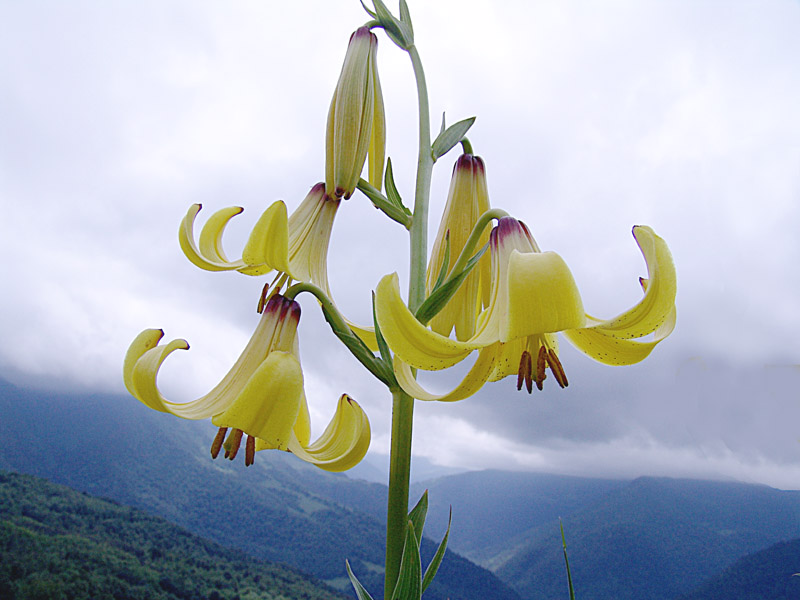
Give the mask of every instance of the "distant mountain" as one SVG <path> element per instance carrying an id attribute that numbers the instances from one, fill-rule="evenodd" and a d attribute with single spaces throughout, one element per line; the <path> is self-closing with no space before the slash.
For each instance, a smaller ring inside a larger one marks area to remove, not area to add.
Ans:
<path id="1" fill-rule="evenodd" d="M 787 542 L 781 542 L 761 551 L 742 558 L 719 574 L 699 586 L 689 594 L 680 596 L 677 600 L 800 600 L 800 538 Z"/>
<path id="2" fill-rule="evenodd" d="M 209 424 L 185 421 L 149 410 L 132 398 L 122 396 L 61 394 L 21 389 L 0 380 L 0 468 L 27 473 L 126 504 L 163 517 L 203 537 L 271 561 L 287 563 L 345 591 L 350 585 L 344 570 L 345 557 L 376 598 L 381 597 L 385 526 L 382 521 L 385 508 L 386 486 L 347 479 L 344 475 L 328 474 L 280 452 L 258 452 L 254 466 L 245 469 L 243 462 L 211 461 L 208 450 L 215 431 Z M 497 598 L 519 600 L 519 596 L 490 573 L 449 550 L 436 579 L 426 593 L 426 600 Z M 436 544 L 423 540 L 423 555 L 432 556 Z M 444 529 L 430 528 L 431 535 L 442 536 Z"/>
<path id="3" fill-rule="evenodd" d="M 776 543 L 800 536 L 800 492 L 778 490 L 758 485 L 658 478 L 640 478 L 619 489 L 610 491 L 597 502 L 563 519 L 575 591 L 582 600 L 669 600 L 691 589 L 741 557 Z M 527 542 L 495 560 L 495 572 L 504 580 L 510 582 L 523 597 L 535 600 L 562 597 L 564 592 L 563 564 L 558 523 L 555 521 L 530 533 Z"/>
<path id="4" fill-rule="evenodd" d="M 627 486 L 629 481 L 585 478 L 550 474 L 486 470 L 443 477 L 414 486 L 414 495 L 418 497 L 424 489 L 428 489 L 430 506 L 428 521 L 434 530 L 442 530 L 446 527 L 450 505 L 453 504 L 453 526 L 449 543 L 452 548 L 475 562 L 491 568 L 495 560 L 509 549 L 527 541 L 533 530 L 543 526 L 552 526 L 558 518 L 570 515 L 597 502 L 610 492 Z"/>
<path id="5" fill-rule="evenodd" d="M 109 501 L 97 499 L 63 486 L 30 476 L 0 471 L 0 599 L 67 598 L 75 600 L 98 598 L 169 600 L 196 598 L 227 600 L 252 597 L 268 600 L 303 598 L 310 600 L 336 600 L 346 597 L 288 567 L 264 562 L 205 540 L 160 518 Z"/>

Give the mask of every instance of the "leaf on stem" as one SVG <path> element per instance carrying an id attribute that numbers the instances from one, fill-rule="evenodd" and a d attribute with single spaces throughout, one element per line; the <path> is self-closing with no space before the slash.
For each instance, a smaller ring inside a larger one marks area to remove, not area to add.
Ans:
<path id="1" fill-rule="evenodd" d="M 564 557 L 565 561 L 568 580 L 569 592 L 569 596 L 570 600 L 575 600 L 575 596 L 570 570 L 564 533 L 563 522 L 559 519 Z"/>
<path id="2" fill-rule="evenodd" d="M 415 534 L 413 523 L 409 520 L 408 522 L 398 578 L 392 595 L 391 600 L 421 600 L 422 588 L 421 560 L 419 550 L 419 542 Z"/>
<path id="3" fill-rule="evenodd" d="M 421 541 L 428 508 L 428 492 L 426 489 L 419 501 L 409 513 L 408 518 L 414 526 L 414 530 L 418 540 Z"/>
<path id="4" fill-rule="evenodd" d="M 463 281 L 469 273 L 475 266 L 488 248 L 486 244 L 482 249 L 471 258 L 466 264 L 463 270 L 458 273 L 452 275 L 440 286 L 434 289 L 428 297 L 419 307 L 415 315 L 421 323 L 426 324 L 443 308 L 456 292 Z"/>
<path id="5" fill-rule="evenodd" d="M 353 572 L 351 568 L 348 560 L 346 560 L 346 569 L 351 582 L 355 590 L 358 600 L 373 600 L 372 596 L 369 593 L 359 581 Z"/>
<path id="6" fill-rule="evenodd" d="M 432 155 L 434 162 L 445 154 L 462 140 L 475 121 L 476 117 L 470 117 L 452 125 L 440 133 L 434 141 L 432 145 Z"/>
<path id="7" fill-rule="evenodd" d="M 434 578 L 442 561 L 446 551 L 452 520 L 452 508 L 451 506 L 448 522 L 447 530 L 431 562 L 425 572 L 422 584 L 422 590 L 423 592 L 430 584 Z"/>

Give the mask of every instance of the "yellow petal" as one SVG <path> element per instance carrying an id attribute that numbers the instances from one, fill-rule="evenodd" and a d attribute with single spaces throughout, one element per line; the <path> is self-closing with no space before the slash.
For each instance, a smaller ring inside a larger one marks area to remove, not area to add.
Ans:
<path id="1" fill-rule="evenodd" d="M 650 227 L 638 226 L 633 228 L 633 234 L 647 263 L 648 277 L 645 294 L 641 301 L 627 311 L 613 318 L 604 321 L 590 317 L 593 328 L 600 329 L 607 335 L 620 339 L 638 338 L 654 332 L 669 318 L 670 313 L 674 310 L 677 286 L 677 277 L 671 254 L 665 241 L 654 233 Z"/>
<path id="2" fill-rule="evenodd" d="M 600 327 L 569 330 L 563 332 L 566 338 L 579 350 L 603 364 L 614 365 L 630 365 L 641 361 L 648 356 L 656 345 L 671 334 L 675 326 L 676 318 L 676 310 L 674 305 L 663 322 L 656 330 L 653 338 L 643 341 L 620 338 Z"/>
<path id="3" fill-rule="evenodd" d="M 382 277 L 376 289 L 376 317 L 382 333 L 392 351 L 404 362 L 414 367 L 426 370 L 439 370 L 452 366 L 465 358 L 476 346 L 468 342 L 462 342 L 442 336 L 428 329 L 419 322 L 406 306 L 400 294 L 398 277 L 396 273 Z"/>
<path id="4" fill-rule="evenodd" d="M 257 222 L 243 250 L 242 258 L 247 267 L 240 269 L 240 272 L 250 275 L 260 275 L 275 270 L 292 275 L 289 262 L 289 239 L 287 210 L 285 204 L 281 201 L 277 201 L 267 208 Z"/>
<path id="5" fill-rule="evenodd" d="M 324 470 L 335 472 L 343 471 L 353 467 L 363 458 L 369 447 L 371 435 L 369 421 L 362 408 L 351 398 L 344 393 L 339 400 L 335 415 L 319 439 L 306 447 L 294 436 L 290 442 L 288 449 L 299 458 Z"/>
<path id="6" fill-rule="evenodd" d="M 468 398 L 477 392 L 489 378 L 494 370 L 499 344 L 494 344 L 480 350 L 476 361 L 461 382 L 452 391 L 439 395 L 433 394 L 424 389 L 415 379 L 409 365 L 395 358 L 394 363 L 395 373 L 398 383 L 404 391 L 414 398 L 425 401 L 440 401 L 447 402 L 456 401 Z"/>
<path id="7" fill-rule="evenodd" d="M 292 354 L 285 352 L 271 352 L 251 376 L 232 404 L 221 413 L 214 416 L 211 421 L 215 426 L 236 428 L 261 440 L 267 447 L 286 450 L 292 435 L 292 431 L 300 409 L 303 390 L 303 379 L 302 370 L 298 361 Z"/>
<path id="8" fill-rule="evenodd" d="M 293 428 L 294 435 L 301 445 L 305 446 L 309 444 L 311 432 L 310 423 L 310 416 L 306 397 L 304 392 L 303 393 L 297 418 Z"/>
<path id="9" fill-rule="evenodd" d="M 573 277 L 567 265 L 559 255 L 553 252 L 533 253 L 523 253 L 513 250 L 509 258 L 506 295 L 507 311 L 500 319 L 500 341 L 504 342 L 529 335 L 554 332 L 583 327 L 586 322 L 581 298 Z"/>
<path id="10" fill-rule="evenodd" d="M 179 243 L 184 253 L 191 262 L 202 269 L 210 271 L 223 271 L 237 269 L 244 266 L 242 260 L 230 261 L 226 258 L 221 246 L 221 239 L 227 223 L 235 216 L 241 213 L 243 209 L 239 207 L 228 207 L 215 212 L 208 220 L 201 232 L 199 249 L 195 242 L 193 229 L 195 219 L 202 206 L 199 204 L 195 204 L 190 207 L 179 228 Z"/>

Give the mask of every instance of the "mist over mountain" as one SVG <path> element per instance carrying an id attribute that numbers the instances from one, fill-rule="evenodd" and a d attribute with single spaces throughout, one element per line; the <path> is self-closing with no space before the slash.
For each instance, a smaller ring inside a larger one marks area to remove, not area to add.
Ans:
<path id="1" fill-rule="evenodd" d="M 711 580 L 748 555 L 800 537 L 800 492 L 740 483 L 645 477 L 631 481 L 483 470 L 449 475 L 413 485 L 412 502 L 428 488 L 430 505 L 425 535 L 438 542 L 445 530 L 452 504 L 453 524 L 448 552 L 436 581 L 425 595 L 426 600 L 487 598 L 536 600 L 566 597 L 566 579 L 558 519 L 564 524 L 574 584 L 582 599 L 674 600 Z M 29 473 L 162 516 L 196 534 L 271 561 L 287 563 L 350 594 L 343 566 L 345 556 L 364 583 L 379 596 L 382 574 L 386 485 L 320 471 L 281 452 L 260 452 L 251 468 L 209 458 L 209 446 L 215 432 L 209 424 L 185 421 L 152 411 L 123 396 L 63 394 L 22 389 L 0 381 L 0 468 Z M 436 543 L 424 540 L 423 560 L 431 558 Z"/>

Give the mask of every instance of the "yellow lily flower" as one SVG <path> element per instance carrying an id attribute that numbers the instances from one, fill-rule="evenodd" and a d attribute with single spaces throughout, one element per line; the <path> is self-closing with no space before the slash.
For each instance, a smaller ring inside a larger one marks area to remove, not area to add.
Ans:
<path id="1" fill-rule="evenodd" d="M 288 218 L 285 203 L 277 201 L 264 211 L 255 226 L 242 252 L 242 258 L 234 261 L 229 260 L 222 249 L 222 239 L 225 228 L 232 218 L 244 210 L 240 207 L 228 207 L 214 213 L 202 228 L 198 242 L 194 240 L 194 222 L 201 208 L 200 204 L 193 205 L 182 221 L 179 230 L 179 242 L 184 253 L 191 262 L 202 269 L 210 271 L 235 271 L 254 276 L 265 274 L 275 270 L 277 274 L 271 284 L 266 287 L 259 308 L 259 313 L 269 293 L 277 292 L 294 281 L 312 283 L 320 287 L 328 297 L 332 299 L 327 274 L 327 254 L 334 220 L 341 201 L 326 194 L 324 183 L 317 183 L 309 192 L 294 212 Z M 348 322 L 351 328 L 373 352 L 378 349 L 373 328 Z"/>
<path id="2" fill-rule="evenodd" d="M 386 136 L 384 105 L 377 68 L 377 38 L 366 26 L 358 29 L 351 36 L 341 73 L 329 109 L 326 137 L 326 190 L 330 197 L 348 199 L 355 190 L 366 159 L 369 154 L 369 182 L 379 190 L 382 184 Z"/>
<path id="3" fill-rule="evenodd" d="M 558 356 L 556 333 L 561 332 L 578 349 L 598 361 L 610 365 L 634 364 L 646 358 L 654 347 L 671 333 L 675 324 L 676 273 L 670 252 L 665 242 L 647 226 L 633 227 L 633 234 L 647 263 L 648 279 L 640 279 L 644 292 L 643 298 L 629 310 L 611 319 L 601 320 L 584 313 L 581 298 L 571 272 L 561 257 L 553 252 L 541 252 L 524 224 L 509 216 L 499 220 L 490 237 L 492 260 L 492 286 L 489 306 L 479 317 L 475 334 L 468 341 L 455 340 L 432 331 L 420 324 L 401 299 L 397 274 L 384 276 L 376 289 L 376 313 L 381 332 L 395 354 L 394 365 L 398 382 L 406 392 L 418 399 L 448 401 L 460 400 L 473 394 L 486 382 L 517 374 L 518 390 L 524 384 L 530 393 L 534 381 L 540 390 L 548 367 L 561 388 L 568 383 Z M 411 369 L 440 370 L 460 362 L 475 350 L 480 350 L 478 358 L 462 382 L 453 391 L 440 395 L 430 394 L 415 381 Z M 654 333 L 650 340 L 639 339 Z"/>
<path id="4" fill-rule="evenodd" d="M 245 465 L 253 464 L 255 451 L 266 449 L 276 449 L 291 452 L 303 460 L 329 471 L 343 471 L 356 465 L 365 455 L 370 443 L 370 426 L 366 415 L 359 405 L 345 394 L 340 398 L 335 415 L 326 429 L 317 441 L 310 443 L 310 423 L 308 407 L 303 387 L 303 379 L 296 333 L 300 315 L 300 305 L 277 294 L 269 298 L 253 336 L 232 368 L 209 393 L 189 403 L 177 403 L 167 400 L 158 389 L 156 381 L 160 366 L 173 351 L 190 347 L 185 340 L 177 339 L 163 345 L 159 344 L 164 332 L 156 329 L 145 330 L 132 343 L 125 357 L 123 375 L 126 387 L 131 394 L 150 408 L 184 418 L 197 420 L 211 418 L 213 424 L 220 428 L 211 448 L 211 455 L 215 458 L 224 446 L 226 458 L 233 459 L 237 455 L 243 436 L 247 435 L 245 450 Z"/>
<path id="5" fill-rule="evenodd" d="M 442 268 L 449 238 L 449 269 L 445 275 L 450 275 L 457 257 L 465 245 L 479 217 L 490 209 L 484 161 L 480 157 L 462 153 L 455 165 L 445 208 L 433 246 L 427 272 L 426 291 L 430 295 Z M 430 322 L 431 330 L 447 337 L 454 328 L 457 339 L 464 341 L 474 336 L 477 316 L 489 303 L 491 275 L 490 258 L 483 256 L 445 306 Z M 487 230 L 478 241 L 478 248 L 484 245 L 490 240 Z"/>

